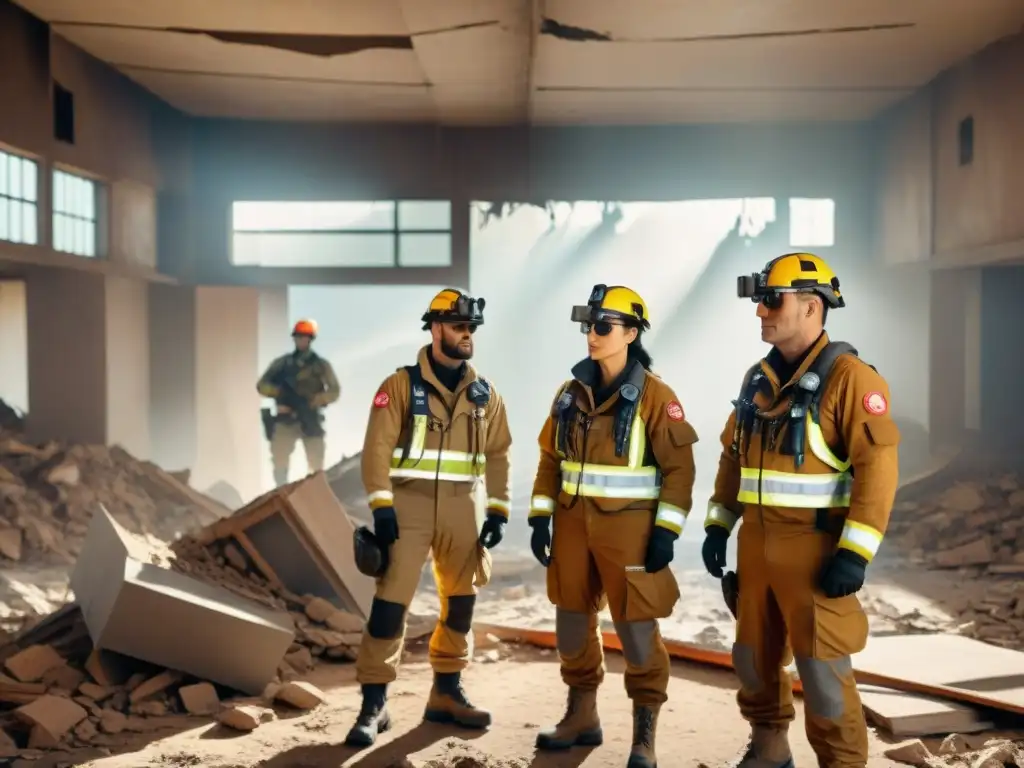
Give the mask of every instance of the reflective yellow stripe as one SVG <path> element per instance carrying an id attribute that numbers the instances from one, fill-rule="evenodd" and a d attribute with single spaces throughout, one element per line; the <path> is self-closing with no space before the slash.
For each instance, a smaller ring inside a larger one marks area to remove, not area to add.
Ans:
<path id="1" fill-rule="evenodd" d="M 841 535 L 838 546 L 854 552 L 860 555 L 870 562 L 876 554 L 883 538 L 883 534 L 876 529 L 865 524 L 847 520 Z"/>
<path id="2" fill-rule="evenodd" d="M 807 418 L 807 440 L 812 453 L 820 460 L 840 473 L 845 473 L 851 466 L 851 461 L 840 461 L 829 447 L 823 435 L 820 425 L 812 419 L 809 412 Z"/>
<path id="3" fill-rule="evenodd" d="M 806 474 L 782 472 L 743 467 L 741 471 L 740 489 L 737 500 L 741 503 L 794 508 L 840 508 L 849 506 L 853 479 L 849 473 Z"/>
<path id="4" fill-rule="evenodd" d="M 728 509 L 720 504 L 709 501 L 705 522 L 705 530 L 713 525 L 719 526 L 725 528 L 730 534 L 738 521 L 739 517 Z"/>
<path id="5" fill-rule="evenodd" d="M 428 424 L 428 419 L 426 415 L 413 416 L 412 434 L 411 434 L 408 453 L 410 457 L 418 455 L 424 451 L 425 440 Z M 399 457 L 402 452 L 399 450 Z"/>
<path id="6" fill-rule="evenodd" d="M 458 482 L 473 482 L 483 474 L 485 466 L 485 455 L 446 450 L 440 451 L 435 449 L 412 452 L 403 463 L 401 449 L 394 449 L 389 473 L 391 477 L 418 479 L 435 479 Z"/>
<path id="7" fill-rule="evenodd" d="M 494 497 L 488 497 L 486 504 L 487 509 L 494 509 L 505 513 L 506 516 L 510 513 L 510 505 L 508 500 L 501 499 Z"/>
<path id="8" fill-rule="evenodd" d="M 664 502 L 660 502 L 657 508 L 657 512 L 655 518 L 655 525 L 666 529 L 672 531 L 677 534 L 681 534 L 685 524 L 687 512 L 680 507 Z"/>
<path id="9" fill-rule="evenodd" d="M 530 508 L 528 517 L 549 516 L 553 514 L 555 507 L 555 500 L 550 497 L 540 495 L 536 495 L 531 498 Z"/>
<path id="10" fill-rule="evenodd" d="M 635 469 L 621 466 L 588 464 L 584 466 L 577 462 L 562 461 L 561 465 L 562 487 L 563 492 L 573 495 L 592 497 L 628 499 L 657 499 L 660 494 L 660 471 L 654 466 Z"/>

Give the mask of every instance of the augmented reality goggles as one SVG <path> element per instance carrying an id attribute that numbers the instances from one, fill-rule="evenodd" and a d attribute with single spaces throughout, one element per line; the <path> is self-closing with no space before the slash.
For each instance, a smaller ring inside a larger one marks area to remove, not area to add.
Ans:
<path id="1" fill-rule="evenodd" d="M 466 323 L 476 326 L 482 325 L 484 321 L 483 312 L 487 302 L 482 298 L 475 298 L 464 295 L 460 295 L 453 303 L 450 309 L 441 311 L 428 312 L 433 320 L 444 323 Z"/>
<path id="2" fill-rule="evenodd" d="M 822 297 L 828 306 L 835 308 L 844 304 L 831 293 L 826 291 L 824 286 L 817 285 L 802 287 L 767 287 L 767 275 L 763 272 L 740 276 L 737 279 L 737 294 L 739 298 L 748 298 L 755 304 L 759 303 L 770 309 L 777 309 L 781 307 L 786 293 L 815 293 Z M 838 280 L 833 278 L 833 289 L 838 290 Z"/>
<path id="3" fill-rule="evenodd" d="M 588 306 L 573 306 L 571 320 L 580 324 L 581 333 L 588 334 L 592 329 L 598 336 L 605 336 L 611 333 L 613 326 L 639 327 L 639 321 L 630 322 L 621 313 L 598 309 Z"/>

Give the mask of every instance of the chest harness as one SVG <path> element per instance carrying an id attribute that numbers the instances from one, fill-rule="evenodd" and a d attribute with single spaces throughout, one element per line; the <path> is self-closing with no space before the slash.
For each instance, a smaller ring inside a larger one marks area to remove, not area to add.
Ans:
<path id="1" fill-rule="evenodd" d="M 469 383 L 466 389 L 466 397 L 475 405 L 469 438 L 470 451 L 447 450 L 443 448 L 445 425 L 430 412 L 429 395 L 431 391 L 444 403 L 444 399 L 436 387 L 424 380 L 419 365 L 402 367 L 410 378 L 410 394 L 405 429 L 406 439 L 401 447 L 394 448 L 389 477 L 442 480 L 457 482 L 473 482 L 483 475 L 485 464 L 484 446 L 486 441 L 486 408 L 491 398 L 491 387 L 488 381 L 481 377 Z M 441 431 L 441 448 L 426 449 L 426 435 L 429 430 Z M 449 409 L 449 419 L 453 413 Z"/>

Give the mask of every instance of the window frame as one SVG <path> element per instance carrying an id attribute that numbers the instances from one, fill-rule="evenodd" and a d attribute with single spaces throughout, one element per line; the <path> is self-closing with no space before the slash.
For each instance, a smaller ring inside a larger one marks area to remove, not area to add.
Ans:
<path id="1" fill-rule="evenodd" d="M 298 269 L 315 268 L 338 269 L 445 269 L 453 267 L 454 253 L 453 222 L 454 201 L 447 198 L 381 198 L 366 200 L 233 200 L 230 214 L 230 232 L 231 236 L 230 259 L 233 267 L 256 267 L 274 269 Z M 338 264 L 334 265 L 276 264 L 265 267 L 261 264 L 235 263 L 235 237 L 240 234 L 264 236 L 283 235 L 362 236 L 391 238 L 392 253 L 391 264 Z M 391 207 L 389 228 L 257 228 L 236 228 L 234 220 L 234 206 L 247 203 L 293 203 L 304 204 L 327 203 L 354 203 L 359 204 L 388 203 Z M 448 260 L 446 264 L 404 265 L 401 262 L 403 236 L 432 235 L 446 236 L 448 240 Z M 448 219 L 446 228 L 403 227 L 401 211 L 404 203 L 443 203 L 448 205 Z"/>
<path id="2" fill-rule="evenodd" d="M 53 251 L 75 257 L 91 259 L 103 259 L 107 258 L 108 194 L 108 186 L 103 178 L 75 167 L 56 163 L 51 166 L 49 177 L 50 227 L 50 246 Z M 92 219 L 79 214 L 57 209 L 56 196 L 58 173 L 91 184 L 93 200 Z M 58 248 L 56 235 L 58 217 L 91 223 L 93 227 L 92 254 L 81 254 L 65 248 Z"/>
<path id="3" fill-rule="evenodd" d="M 7 201 L 7 214 L 9 218 L 12 203 L 31 206 L 34 210 L 34 216 L 35 230 L 33 243 L 22 240 L 15 241 L 8 236 L 0 236 L 0 243 L 23 247 L 38 247 L 43 244 L 42 240 L 43 232 L 41 221 L 43 178 L 46 166 L 42 157 L 13 146 L 0 142 L 0 162 L 8 163 L 7 157 L 14 157 L 32 164 L 35 169 L 35 200 L 30 200 L 21 196 L 14 197 L 5 190 L 0 192 L 0 197 Z M 10 229 L 10 217 L 7 223 L 9 234 Z"/>

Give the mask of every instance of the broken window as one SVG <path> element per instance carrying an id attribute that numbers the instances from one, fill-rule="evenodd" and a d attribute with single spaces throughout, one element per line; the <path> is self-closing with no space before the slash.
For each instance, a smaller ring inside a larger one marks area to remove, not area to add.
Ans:
<path id="1" fill-rule="evenodd" d="M 38 207 L 37 188 L 38 168 L 37 163 L 27 158 L 0 150 L 0 239 L 15 243 L 34 245 L 38 245 Z"/>
<path id="2" fill-rule="evenodd" d="M 101 251 L 99 237 L 99 203 L 100 185 L 90 179 L 56 169 L 53 172 L 53 201 L 52 242 L 54 250 L 90 258 L 100 255 Z"/>
<path id="3" fill-rule="evenodd" d="M 835 200 L 829 199 L 790 198 L 790 246 L 804 248 L 833 246 L 835 241 Z"/>
<path id="4" fill-rule="evenodd" d="M 442 267 L 451 265 L 451 201 L 242 202 L 233 203 L 233 264 L 238 265 L 268 267 Z"/>

